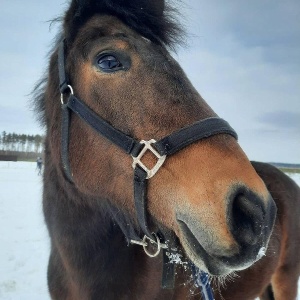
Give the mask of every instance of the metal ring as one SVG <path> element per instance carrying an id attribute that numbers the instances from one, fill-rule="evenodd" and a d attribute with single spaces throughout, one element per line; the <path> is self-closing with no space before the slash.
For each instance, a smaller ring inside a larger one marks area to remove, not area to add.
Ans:
<path id="1" fill-rule="evenodd" d="M 72 95 L 74 95 L 73 89 L 71 85 L 67 85 L 68 89 L 69 88 L 71 96 Z M 61 93 L 61 104 L 64 104 L 63 98 L 65 93 Z"/>
<path id="2" fill-rule="evenodd" d="M 152 233 L 153 235 L 156 239 L 156 241 L 155 241 L 151 239 L 147 236 L 145 235 L 142 241 L 143 241 L 143 248 L 146 254 L 150 257 L 155 257 L 160 253 L 161 247 L 161 243 L 158 237 L 155 233 Z M 152 253 L 147 250 L 147 246 L 148 246 L 147 240 L 151 241 L 149 242 L 157 245 L 157 249 L 156 252 Z"/>

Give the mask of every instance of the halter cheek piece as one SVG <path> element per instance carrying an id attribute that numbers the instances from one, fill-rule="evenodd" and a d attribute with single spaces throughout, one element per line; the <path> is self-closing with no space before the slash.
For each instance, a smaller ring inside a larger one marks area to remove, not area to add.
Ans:
<path id="1" fill-rule="evenodd" d="M 165 137 L 158 141 L 152 139 L 148 141 L 138 141 L 115 128 L 99 116 L 86 105 L 81 100 L 74 96 L 73 90 L 69 83 L 65 70 L 65 56 L 64 51 L 65 45 L 64 40 L 60 43 L 58 51 L 58 62 L 62 110 L 62 162 L 65 174 L 71 183 L 72 181 L 72 175 L 70 169 L 68 155 L 70 115 L 72 111 L 76 114 L 100 134 L 122 149 L 133 158 L 134 180 L 134 199 L 138 222 L 144 234 L 143 240 L 136 233 L 130 232 L 122 224 L 118 224 L 129 242 L 135 244 L 143 246 L 145 253 L 151 257 L 156 257 L 159 253 L 161 248 L 166 249 L 167 245 L 161 242 L 161 233 L 156 234 L 151 232 L 148 227 L 147 216 L 147 181 L 156 174 L 168 156 L 177 152 L 195 142 L 218 134 L 228 134 L 237 139 L 237 134 L 224 119 L 215 117 L 202 120 L 181 129 Z M 141 160 L 146 151 L 150 151 L 157 159 L 155 166 L 151 169 L 144 165 Z M 168 265 L 163 271 L 167 288 L 169 286 L 168 278 L 174 271 L 169 264 L 164 265 Z M 155 253 L 149 252 L 148 247 L 149 243 L 156 245 L 157 249 Z M 64 103 L 64 95 L 68 95 L 67 103 Z M 164 261 L 167 262 L 166 250 L 164 252 Z"/>

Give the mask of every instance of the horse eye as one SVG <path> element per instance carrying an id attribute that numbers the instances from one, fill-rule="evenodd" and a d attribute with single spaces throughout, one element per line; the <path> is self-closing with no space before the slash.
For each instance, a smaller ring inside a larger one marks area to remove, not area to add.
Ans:
<path id="1" fill-rule="evenodd" d="M 101 57 L 100 57 L 97 62 L 98 66 L 104 71 L 112 71 L 117 70 L 123 67 L 119 60 L 114 56 L 112 55 L 105 55 Z"/>

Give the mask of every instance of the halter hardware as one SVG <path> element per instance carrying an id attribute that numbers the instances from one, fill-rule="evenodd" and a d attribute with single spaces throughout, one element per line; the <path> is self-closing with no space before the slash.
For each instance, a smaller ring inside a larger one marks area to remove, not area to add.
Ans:
<path id="1" fill-rule="evenodd" d="M 166 155 L 161 155 L 156 151 L 152 145 L 156 143 L 156 140 L 152 139 L 148 141 L 142 140 L 139 143 L 144 145 L 143 149 L 140 152 L 137 157 L 136 157 L 132 155 L 133 161 L 132 166 L 134 170 L 138 164 L 147 174 L 146 180 L 147 179 L 149 179 L 154 176 L 163 164 L 166 158 Z M 156 163 L 153 168 L 149 169 L 141 160 L 143 156 L 148 150 L 158 159 Z"/>
<path id="2" fill-rule="evenodd" d="M 69 91 L 69 95 L 74 95 L 74 93 L 73 89 L 71 85 L 67 85 L 64 91 L 62 92 L 61 93 L 61 104 L 64 105 L 64 95 L 68 93 L 66 92 Z"/>
<path id="3" fill-rule="evenodd" d="M 157 234 L 153 233 L 151 234 L 155 237 L 156 241 L 152 239 L 146 235 L 143 237 L 142 241 L 136 240 L 130 240 L 130 243 L 143 246 L 144 252 L 150 257 L 155 257 L 159 255 L 161 249 L 166 249 L 168 248 L 166 244 L 161 242 Z M 148 250 L 148 246 L 151 244 L 155 244 L 157 247 L 156 251 L 153 253 Z M 150 243 L 150 244 L 147 242 L 148 240 Z"/>

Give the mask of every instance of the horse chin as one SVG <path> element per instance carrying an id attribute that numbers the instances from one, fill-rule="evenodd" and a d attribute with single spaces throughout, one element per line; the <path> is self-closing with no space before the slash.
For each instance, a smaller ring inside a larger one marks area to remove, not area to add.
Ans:
<path id="1" fill-rule="evenodd" d="M 253 254 L 252 250 L 250 256 L 248 252 L 246 255 L 244 250 L 240 250 L 244 254 L 236 254 L 229 256 L 225 256 L 212 254 L 205 250 L 201 244 L 196 238 L 191 231 L 186 223 L 179 221 L 181 233 L 181 244 L 187 256 L 190 260 L 195 266 L 211 275 L 218 276 L 222 276 L 227 275 L 236 271 L 242 270 L 248 268 L 264 255 L 259 254 L 261 249 L 265 248 L 257 245 L 256 249 L 259 249 L 253 251 L 257 254 Z"/>

